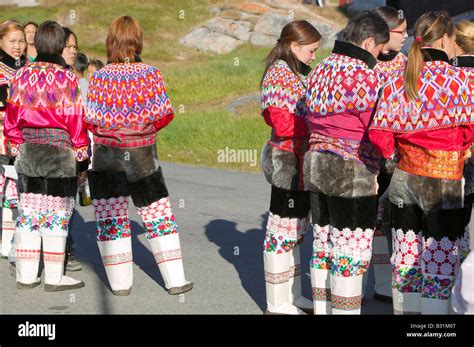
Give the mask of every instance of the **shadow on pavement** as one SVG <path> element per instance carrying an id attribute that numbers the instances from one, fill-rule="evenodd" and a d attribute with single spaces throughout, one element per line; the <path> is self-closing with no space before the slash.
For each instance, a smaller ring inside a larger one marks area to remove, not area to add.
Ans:
<path id="1" fill-rule="evenodd" d="M 219 254 L 226 260 L 235 267 L 239 275 L 242 286 L 263 312 L 266 308 L 266 300 L 263 261 L 263 245 L 268 214 L 266 213 L 261 215 L 262 221 L 260 229 L 250 229 L 244 232 L 237 229 L 237 224 L 231 221 L 220 219 L 211 220 L 206 226 L 205 233 L 209 240 L 219 246 Z M 303 294 L 306 298 L 311 293 L 310 280 L 305 274 L 309 272 L 309 261 L 311 253 L 311 249 L 303 245 L 301 254 L 302 260 L 302 280 Z"/>
<path id="2" fill-rule="evenodd" d="M 72 235 L 72 237 L 75 247 L 76 256 L 83 265 L 87 264 L 92 268 L 104 285 L 98 285 L 96 290 L 100 291 L 99 297 L 102 298 L 100 311 L 101 314 L 110 314 L 111 312 L 108 297 L 110 289 L 95 238 L 96 230 L 96 226 L 95 222 L 85 222 L 83 218 L 76 209 L 74 211 L 69 230 Z M 66 272 L 67 275 L 74 277 L 74 272 Z M 91 285 L 86 282 L 86 286 Z"/>
<path id="3" fill-rule="evenodd" d="M 105 298 L 110 295 L 112 295 L 111 290 L 102 261 L 96 240 L 96 222 L 92 221 L 85 223 L 81 215 L 75 211 L 70 229 L 72 233 L 73 239 L 76 246 L 76 254 L 80 262 L 89 264 L 101 281 L 104 286 L 100 286 L 101 293 L 101 297 Z M 142 226 L 131 219 L 133 262 L 161 287 L 165 288 L 164 282 L 161 276 L 152 252 L 146 248 L 138 238 L 139 235 L 145 232 Z M 107 306 L 107 300 L 103 301 L 103 314 L 111 313 Z M 74 273 L 69 273 L 72 277 Z"/>

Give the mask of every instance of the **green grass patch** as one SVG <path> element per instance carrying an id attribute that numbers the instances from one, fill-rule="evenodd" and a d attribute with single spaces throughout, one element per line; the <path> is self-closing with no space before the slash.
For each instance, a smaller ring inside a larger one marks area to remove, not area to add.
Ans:
<path id="1" fill-rule="evenodd" d="M 260 152 L 270 133 L 270 129 L 263 122 L 257 114 L 252 117 L 240 118 L 234 117 L 223 109 L 215 109 L 197 113 L 177 114 L 173 122 L 166 128 L 158 133 L 158 149 L 161 160 L 185 163 L 196 165 L 222 168 L 241 171 L 260 172 L 259 161 Z M 257 154 L 257 165 L 252 166 L 251 162 L 219 162 L 218 154 L 221 149 L 225 151 L 226 147 L 231 150 L 249 150 Z"/>

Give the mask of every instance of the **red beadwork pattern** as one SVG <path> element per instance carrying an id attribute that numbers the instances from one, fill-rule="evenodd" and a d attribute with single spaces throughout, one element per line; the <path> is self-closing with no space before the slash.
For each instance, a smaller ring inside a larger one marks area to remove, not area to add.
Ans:
<path id="1" fill-rule="evenodd" d="M 11 82 L 10 95 L 8 102 L 17 105 L 31 109 L 38 110 L 61 107 L 61 111 L 66 112 L 71 109 L 74 109 L 73 115 L 83 115 L 83 105 L 79 87 L 78 79 L 74 73 L 66 70 L 59 65 L 45 62 L 34 62 L 20 69 Z"/>
<path id="2" fill-rule="evenodd" d="M 143 63 L 129 63 L 127 64 L 109 64 L 95 73 L 89 81 L 88 100 L 85 121 L 90 124 L 104 128 L 123 128 L 155 122 L 168 115 L 173 113 L 170 100 L 167 95 L 162 75 L 159 69 Z"/>
<path id="3" fill-rule="evenodd" d="M 403 232 L 400 228 L 395 231 L 392 231 L 393 237 L 393 246 L 392 263 L 399 265 L 414 267 L 420 266 L 420 261 L 419 256 L 421 255 L 422 245 L 422 238 L 421 233 L 415 234 L 411 229 L 407 232 Z"/>
<path id="4" fill-rule="evenodd" d="M 172 215 L 172 213 L 169 198 L 165 197 L 155 202 L 150 205 L 145 207 L 137 208 L 137 212 L 142 218 L 144 222 L 146 221 L 158 219 L 164 216 L 168 216 Z"/>
<path id="5" fill-rule="evenodd" d="M 398 70 L 404 69 L 408 58 L 401 52 L 396 55 L 394 59 L 387 61 L 381 61 L 380 59 L 374 69 L 374 70 L 378 72 L 381 80 L 385 83 L 387 81 L 391 74 Z"/>
<path id="6" fill-rule="evenodd" d="M 297 116 L 304 116 L 306 113 L 306 108 L 304 104 L 304 98 L 306 89 L 304 76 L 297 77 L 291 70 L 286 62 L 282 60 L 278 60 L 267 71 L 262 84 L 262 111 L 270 107 L 275 107 L 285 109 Z"/>
<path id="7" fill-rule="evenodd" d="M 358 59 L 339 54 L 332 54 L 317 65 L 311 74 L 308 80 L 308 94 L 307 105 L 310 112 L 310 117 L 314 116 L 318 117 L 327 116 L 344 112 L 357 112 L 369 111 L 375 107 L 378 95 L 377 92 L 381 86 L 376 72 L 367 68 L 366 64 Z"/>
<path id="8" fill-rule="evenodd" d="M 424 274 L 448 276 L 455 276 L 460 265 L 460 253 L 459 240 L 451 241 L 446 237 L 444 237 L 438 241 L 432 238 L 424 239 L 423 242 L 423 251 L 422 256 L 423 260 L 422 265 L 422 271 Z"/>
<path id="9" fill-rule="evenodd" d="M 21 208 L 26 208 L 44 211 L 72 211 L 75 205 L 74 197 L 58 197 L 40 194 L 30 193 L 20 193 Z"/>
<path id="10" fill-rule="evenodd" d="M 418 83 L 419 97 L 413 102 L 408 101 L 404 88 L 404 70 L 395 71 L 384 87 L 371 128 L 389 131 L 397 133 L 405 133 L 446 128 L 470 123 L 472 108 L 471 92 L 466 74 L 460 69 L 458 69 L 443 61 L 431 61 L 423 63 L 421 75 Z"/>
<path id="11" fill-rule="evenodd" d="M 115 197 L 117 198 L 103 199 L 93 199 L 93 203 L 95 214 L 96 220 L 99 220 L 116 217 L 128 217 L 128 197 Z"/>

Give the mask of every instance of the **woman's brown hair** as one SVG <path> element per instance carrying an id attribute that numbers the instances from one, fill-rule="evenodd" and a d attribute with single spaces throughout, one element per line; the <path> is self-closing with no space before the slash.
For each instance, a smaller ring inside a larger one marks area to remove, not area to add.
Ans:
<path id="1" fill-rule="evenodd" d="M 112 63 L 135 62 L 142 51 L 143 45 L 143 33 L 137 20 L 130 16 L 120 16 L 113 21 L 109 29 L 106 41 L 106 46 L 108 62 Z"/>
<path id="2" fill-rule="evenodd" d="M 36 32 L 34 40 L 35 46 L 38 54 L 44 54 L 51 55 L 56 54 L 61 55 L 64 48 L 66 44 L 66 39 L 64 30 L 61 25 L 56 22 L 48 20 L 40 24 Z"/>
<path id="3" fill-rule="evenodd" d="M 400 10 L 400 11 L 392 7 L 387 6 L 383 6 L 374 9 L 373 12 L 377 14 L 383 18 L 387 24 L 389 30 L 393 30 L 403 24 L 403 23 L 406 19 L 404 15 L 403 11 Z"/>
<path id="4" fill-rule="evenodd" d="M 464 52 L 464 54 L 474 54 L 474 22 L 466 20 L 464 20 L 456 24 L 456 43 Z"/>
<path id="5" fill-rule="evenodd" d="M 423 55 L 421 49 L 424 46 L 431 46 L 433 42 L 441 38 L 446 34 L 450 37 L 454 34 L 455 27 L 449 15 L 446 11 L 432 11 L 424 14 L 417 20 L 414 26 L 414 35 L 415 39 L 411 45 L 408 54 L 408 60 L 405 68 L 404 89 L 408 100 L 413 101 L 418 97 L 418 81 L 420 76 L 423 60 Z"/>
<path id="6" fill-rule="evenodd" d="M 268 69 L 278 60 L 284 60 L 288 65 L 292 72 L 297 76 L 302 72 L 303 65 L 295 56 L 291 50 L 291 43 L 295 42 L 300 45 L 307 45 L 312 44 L 321 40 L 321 35 L 315 27 L 305 20 L 297 20 L 286 24 L 283 28 L 275 46 L 265 59 L 265 70 L 261 82 L 262 83 Z"/>
<path id="7" fill-rule="evenodd" d="M 0 23 L 0 41 L 6 35 L 11 32 L 16 31 L 21 31 L 24 35 L 24 30 L 20 23 L 16 21 L 12 20 L 7 20 Z"/>

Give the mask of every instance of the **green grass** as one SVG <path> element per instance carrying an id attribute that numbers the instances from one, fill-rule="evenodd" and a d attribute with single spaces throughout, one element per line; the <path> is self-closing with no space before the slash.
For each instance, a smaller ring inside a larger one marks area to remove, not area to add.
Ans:
<path id="1" fill-rule="evenodd" d="M 231 98 L 257 90 L 263 70 L 263 60 L 268 52 L 268 48 L 259 48 L 249 45 L 245 45 L 228 54 L 220 56 L 216 55 L 212 55 L 203 61 L 199 61 L 189 64 L 188 62 L 168 65 L 164 65 L 161 69 L 165 75 L 168 87 L 168 91 L 175 104 L 196 105 L 204 104 L 224 98 Z"/>
<path id="2" fill-rule="evenodd" d="M 233 163 L 218 163 L 218 151 L 227 148 L 236 150 L 241 149 L 256 150 L 258 156 L 269 135 L 269 130 L 264 123 L 257 118 L 239 118 L 230 116 L 224 109 L 214 109 L 198 113 L 178 114 L 173 122 L 166 129 L 159 133 L 158 140 L 158 148 L 161 160 L 178 162 L 243 171 L 260 171 L 258 166 L 251 166 L 249 162 Z"/>
<path id="3" fill-rule="evenodd" d="M 157 140 L 161 160 L 238 170 L 259 172 L 259 165 L 250 167 L 248 163 L 218 163 L 217 150 L 224 150 L 226 146 L 233 150 L 244 149 L 257 150 L 259 156 L 261 148 L 268 139 L 271 130 L 260 117 L 260 106 L 256 103 L 245 106 L 236 114 L 231 114 L 226 111 L 226 106 L 241 95 L 258 92 L 259 84 L 263 71 L 263 61 L 270 48 L 255 47 L 247 44 L 226 55 L 203 53 L 180 45 L 178 40 L 194 27 L 205 22 L 212 16 L 207 9 L 214 4 L 237 2 L 229 0 L 146 0 L 127 2 L 117 0 L 77 1 L 42 0 L 42 6 L 31 8 L 20 8 L 9 6 L 0 6 L 0 19 L 16 19 L 22 22 L 33 20 L 39 23 L 47 19 L 55 20 L 71 28 L 77 35 L 80 49 L 88 56 L 105 60 L 105 40 L 109 24 L 118 16 L 125 14 L 136 17 L 141 24 L 145 40 L 142 58 L 145 62 L 158 66 L 163 73 L 170 98 L 175 110 L 175 119 L 168 127 L 160 131 Z M 328 51 L 319 50 L 317 61 L 328 55 Z M 68 20 L 72 13 L 75 17 L 74 25 Z M 180 19 L 180 15 L 184 15 L 184 19 Z"/>
<path id="4" fill-rule="evenodd" d="M 63 25 L 68 26 L 77 34 L 80 48 L 87 54 L 98 56 L 105 58 L 105 50 L 104 43 L 108 28 L 112 21 L 118 16 L 126 14 L 136 17 L 140 24 L 144 33 L 145 45 L 143 57 L 150 60 L 165 61 L 173 61 L 182 49 L 178 41 L 188 30 L 212 17 L 207 9 L 214 4 L 230 2 L 227 0 L 162 0 L 158 1 L 150 0 L 131 1 L 111 0 L 62 1 L 56 0 L 44 0 L 40 2 L 42 6 L 21 8 L 14 6 L 0 6 L 0 20 L 9 19 L 15 19 L 21 22 L 32 21 L 39 23 L 47 19 L 56 20 Z M 191 50 L 187 51 L 192 56 L 198 56 Z M 70 21 L 72 15 L 75 19 L 74 23 Z"/>

